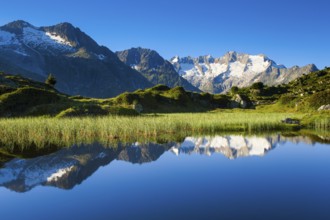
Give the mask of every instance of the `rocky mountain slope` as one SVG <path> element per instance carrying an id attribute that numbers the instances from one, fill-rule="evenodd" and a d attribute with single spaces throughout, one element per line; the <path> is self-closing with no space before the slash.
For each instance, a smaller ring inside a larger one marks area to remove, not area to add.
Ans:
<path id="1" fill-rule="evenodd" d="M 57 82 L 56 88 L 60 91 L 72 95 L 81 95 L 91 97 L 112 97 L 126 91 L 133 91 L 142 88 L 150 87 L 154 84 L 151 83 L 137 71 L 132 69 L 120 61 L 114 53 L 104 46 L 100 46 L 90 37 L 79 29 L 68 23 L 62 23 L 54 26 L 44 27 L 36 27 L 24 21 L 16 21 L 0 27 L 0 70 L 17 75 L 17 73 L 35 80 L 44 81 L 48 74 L 51 73 L 56 77 Z"/>
<path id="2" fill-rule="evenodd" d="M 264 55 L 259 55 L 239 54 L 235 52 L 229 52 L 222 57 L 218 58 L 214 58 L 211 56 L 201 56 L 196 58 L 186 57 L 181 58 L 177 56 L 170 60 L 176 70 L 181 76 L 189 81 L 193 85 L 206 92 L 215 93 L 226 93 L 232 86 L 245 87 L 250 86 L 256 82 L 261 82 L 267 85 L 275 85 L 287 83 L 303 75 L 317 70 L 316 66 L 312 64 L 302 67 L 295 66 L 291 68 L 287 68 L 283 65 L 279 65 L 275 62 Z"/>
<path id="3" fill-rule="evenodd" d="M 172 88 L 177 86 L 181 86 L 187 91 L 201 91 L 189 83 L 186 79 L 182 78 L 176 71 L 170 62 L 161 57 L 156 51 L 148 49 L 140 48 L 131 48 L 131 49 L 115 52 L 121 61 L 130 66 L 141 73 L 151 82 L 156 85 L 161 84 L 168 86 Z"/>

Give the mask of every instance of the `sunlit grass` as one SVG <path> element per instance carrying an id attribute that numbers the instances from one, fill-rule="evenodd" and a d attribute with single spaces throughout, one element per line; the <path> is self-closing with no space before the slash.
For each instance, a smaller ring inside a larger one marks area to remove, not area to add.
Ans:
<path id="1" fill-rule="evenodd" d="M 77 143 L 90 143 L 96 141 L 107 143 L 116 140 L 135 140 L 155 138 L 159 138 L 165 135 L 170 135 L 174 136 L 180 134 L 181 136 L 202 133 L 214 133 L 224 131 L 257 132 L 292 129 L 292 127 L 281 123 L 282 119 L 288 117 L 302 118 L 304 114 L 280 113 L 261 113 L 249 111 L 245 112 L 227 112 L 175 114 L 149 115 L 135 117 L 119 116 L 97 117 L 67 118 L 32 118 L 0 119 L 0 135 L 1 143 L 24 146 L 32 145 L 41 146 L 46 145 L 49 143 L 66 146 Z"/>

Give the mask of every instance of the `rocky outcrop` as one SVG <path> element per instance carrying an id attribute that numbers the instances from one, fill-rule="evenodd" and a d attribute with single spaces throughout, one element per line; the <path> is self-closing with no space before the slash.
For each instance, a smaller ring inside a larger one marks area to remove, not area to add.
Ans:
<path id="1" fill-rule="evenodd" d="M 299 125 L 300 124 L 300 120 L 296 119 L 288 118 L 286 118 L 280 121 L 283 123 L 288 124 L 295 124 Z"/>
<path id="2" fill-rule="evenodd" d="M 230 108 L 244 108 L 244 109 L 248 108 L 252 108 L 253 106 L 252 102 L 248 99 L 249 98 L 239 94 L 236 94 L 232 99 L 230 106 Z"/>
<path id="3" fill-rule="evenodd" d="M 330 104 L 326 104 L 328 105 L 323 105 L 317 109 L 319 110 L 317 111 L 326 111 L 330 110 Z"/>

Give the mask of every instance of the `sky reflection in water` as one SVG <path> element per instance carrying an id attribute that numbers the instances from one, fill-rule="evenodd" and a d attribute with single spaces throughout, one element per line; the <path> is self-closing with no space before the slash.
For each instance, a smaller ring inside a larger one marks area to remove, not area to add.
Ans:
<path id="1" fill-rule="evenodd" d="M 330 191 L 328 187 L 330 183 L 329 167 L 330 145 L 311 142 L 308 137 L 295 137 L 287 138 L 277 135 L 272 135 L 265 137 L 230 135 L 223 136 L 196 138 L 186 138 L 183 143 L 149 144 L 136 144 L 114 148 L 105 148 L 97 144 L 90 146 L 76 146 L 58 151 L 53 154 L 27 160 L 15 159 L 7 162 L 0 170 L 0 209 L 5 219 L 139 219 L 203 219 L 207 218 L 242 219 L 330 219 Z"/>

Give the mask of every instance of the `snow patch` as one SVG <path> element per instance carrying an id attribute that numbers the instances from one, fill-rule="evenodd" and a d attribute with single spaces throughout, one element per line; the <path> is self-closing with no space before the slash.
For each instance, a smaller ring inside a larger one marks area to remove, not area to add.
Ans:
<path id="1" fill-rule="evenodd" d="M 15 34 L 10 33 L 6 31 L 0 30 L 0 46 L 13 45 L 20 45 L 20 44 Z"/>
<path id="2" fill-rule="evenodd" d="M 136 70 L 139 71 L 140 69 L 139 65 L 137 65 L 133 64 L 132 66 L 131 64 L 131 68 Z"/>
<path id="3" fill-rule="evenodd" d="M 249 58 L 250 61 L 249 70 L 252 72 L 258 73 L 263 72 L 271 65 L 271 62 L 268 60 L 264 60 L 266 59 L 262 56 L 254 55 L 250 55 Z"/>
<path id="4" fill-rule="evenodd" d="M 173 63 L 178 63 L 179 61 L 179 56 L 175 56 L 171 61 Z"/>
<path id="5" fill-rule="evenodd" d="M 72 51 L 73 49 L 70 43 L 67 42 L 63 39 L 58 36 L 53 35 L 30 27 L 27 27 L 23 29 L 23 42 L 27 45 L 33 47 L 39 47 L 43 49 L 48 49 L 48 46 L 49 47 L 60 50 L 68 51 Z"/>
<path id="6" fill-rule="evenodd" d="M 184 63 L 180 64 L 179 76 L 180 75 L 185 77 L 194 76 L 199 76 L 203 75 L 197 68 L 194 64 L 189 64 Z"/>
<path id="7" fill-rule="evenodd" d="M 106 56 L 102 54 L 100 54 L 98 55 L 97 56 L 99 60 L 103 60 L 107 57 Z"/>
<path id="8" fill-rule="evenodd" d="M 29 55 L 25 53 L 26 52 L 20 49 L 16 49 L 18 50 L 14 50 L 14 52 L 20 55 L 25 56 L 29 56 Z"/>
<path id="9" fill-rule="evenodd" d="M 57 43 L 67 45 L 72 47 L 73 45 L 68 41 L 63 38 L 59 35 L 55 33 L 46 32 L 45 34 L 51 39 L 57 42 Z"/>

